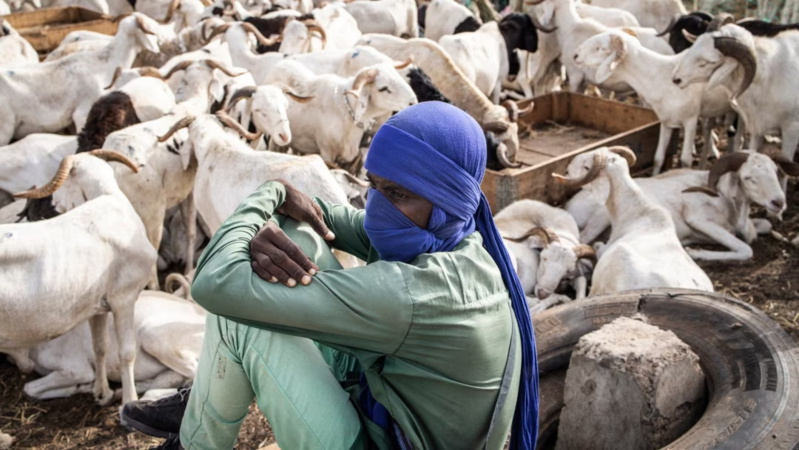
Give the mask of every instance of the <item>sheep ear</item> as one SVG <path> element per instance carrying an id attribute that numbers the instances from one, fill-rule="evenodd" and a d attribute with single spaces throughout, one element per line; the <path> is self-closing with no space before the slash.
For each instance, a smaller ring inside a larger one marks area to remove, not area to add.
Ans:
<path id="1" fill-rule="evenodd" d="M 626 55 L 626 45 L 622 39 L 618 36 L 612 35 L 610 38 L 610 43 L 613 50 L 603 62 L 598 67 L 595 76 L 597 83 L 604 83 L 613 73 Z"/>
<path id="2" fill-rule="evenodd" d="M 208 87 L 211 97 L 218 102 L 222 102 L 225 96 L 224 86 L 216 79 L 212 79 Z"/>
<path id="3" fill-rule="evenodd" d="M 184 171 L 188 170 L 191 159 L 193 152 L 193 144 L 191 139 L 187 138 L 183 143 L 179 151 L 181 160 L 182 167 Z"/>
<path id="4" fill-rule="evenodd" d="M 527 243 L 529 249 L 536 251 L 540 251 L 546 247 L 546 243 L 542 237 L 538 235 L 533 235 L 528 238 Z"/>
<path id="5" fill-rule="evenodd" d="M 739 65 L 735 59 L 727 57 L 722 65 L 713 72 L 708 82 L 706 90 L 710 90 L 725 85 L 731 75 Z"/>
<path id="6" fill-rule="evenodd" d="M 359 93 L 359 97 L 357 99 L 353 108 L 354 122 L 360 122 L 363 115 L 368 107 L 369 103 L 370 96 L 370 92 L 367 85 L 362 88 Z"/>

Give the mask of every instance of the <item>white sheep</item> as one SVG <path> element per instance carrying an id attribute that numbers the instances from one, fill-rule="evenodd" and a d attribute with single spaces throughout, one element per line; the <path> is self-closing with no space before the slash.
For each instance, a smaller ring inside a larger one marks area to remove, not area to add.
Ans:
<path id="1" fill-rule="evenodd" d="M 685 288 L 713 292 L 713 284 L 705 273 L 691 258 L 681 244 L 677 236 L 674 224 L 668 211 L 646 195 L 630 176 L 629 168 L 635 161 L 635 155 L 626 147 L 604 147 L 574 156 L 568 167 L 566 177 L 554 174 L 555 178 L 567 186 L 589 188 L 599 201 L 606 205 L 613 230 L 607 244 L 599 252 L 599 260 L 593 272 L 590 296 L 621 292 L 626 290 L 654 288 Z M 586 185 L 596 179 L 603 181 L 592 185 Z"/>
<path id="2" fill-rule="evenodd" d="M 778 168 L 793 176 L 799 175 L 799 165 L 778 157 L 773 161 L 766 154 L 739 152 L 726 155 L 719 159 L 709 171 L 691 170 L 687 169 L 671 171 L 656 177 L 634 179 L 642 191 L 670 212 L 679 239 L 683 245 L 706 243 L 718 244 L 727 247 L 727 251 L 687 249 L 688 254 L 695 259 L 728 260 L 743 260 L 751 258 L 753 253 L 749 244 L 760 234 L 768 233 L 772 226 L 767 219 L 753 219 L 749 217 L 752 203 L 762 205 L 771 215 L 778 216 L 786 209 L 786 198 L 779 185 Z M 594 199 L 592 193 L 596 188 L 582 190 L 567 203 L 566 208 L 575 218 L 582 229 L 581 238 L 582 242 L 591 242 L 611 224 L 606 209 Z M 591 183 L 600 183 L 599 179 Z"/>
<path id="3" fill-rule="evenodd" d="M 0 147 L 0 192 L 11 194 L 29 189 L 33 185 L 42 186 L 50 180 L 65 156 L 75 153 L 78 147 L 77 138 L 73 136 L 35 133 L 27 136 L 12 144 Z"/>
<path id="4" fill-rule="evenodd" d="M 716 117 L 732 111 L 726 91 L 719 88 L 709 88 L 707 83 L 696 83 L 682 90 L 671 81 L 672 72 L 684 55 L 663 55 L 643 47 L 637 38 L 621 30 L 611 29 L 585 40 L 576 50 L 574 60 L 576 66 L 595 72 L 595 81 L 602 83 L 610 77 L 630 85 L 654 110 L 660 121 L 660 135 L 654 158 L 653 174 L 659 174 L 665 159 L 674 128 L 683 128 L 683 139 L 680 163 L 687 168 L 692 165 L 694 150 L 698 119 Z M 703 161 L 718 154 L 712 154 L 715 149 L 709 144 L 711 135 L 707 132 Z"/>
<path id="5" fill-rule="evenodd" d="M 82 128 L 92 104 L 103 92 L 117 67 L 129 68 L 137 51 L 143 47 L 158 51 L 157 44 L 148 27 L 152 20 L 135 14 L 122 20 L 114 39 L 102 50 L 71 55 L 61 60 L 38 64 L 4 66 L 0 73 L 0 96 L 6 103 L 0 114 L 0 145 L 5 145 L 13 139 L 18 139 L 35 132 L 60 132 L 73 122 L 78 130 Z M 61 80 L 57 84 L 52 80 Z"/>
<path id="6" fill-rule="evenodd" d="M 418 37 L 418 31 L 417 6 L 415 0 L 357 0 L 344 4 L 344 9 L 356 19 L 359 28 L 362 33 L 378 33 L 401 37 Z"/>
<path id="7" fill-rule="evenodd" d="M 505 242 L 523 243 L 531 249 L 540 251 L 535 276 L 531 279 L 535 282 L 534 295 L 540 299 L 545 299 L 556 291 L 563 280 L 568 281 L 574 286 L 577 300 L 586 296 L 587 280 L 586 274 L 590 271 L 590 266 L 579 260 L 586 259 L 596 261 L 596 256 L 592 247 L 580 243 L 578 226 L 572 216 L 565 211 L 535 200 L 516 201 L 495 215 L 495 221 Z"/>
<path id="8" fill-rule="evenodd" d="M 425 37 L 434 41 L 438 42 L 441 37 L 463 31 L 475 31 L 482 25 L 482 21 L 473 12 L 463 5 L 453 0 L 433 0 L 427 4 L 425 14 L 425 23 L 419 23 L 424 30 Z"/>
<path id="9" fill-rule="evenodd" d="M 792 161 L 799 141 L 799 98 L 792 94 L 799 86 L 799 31 L 787 31 L 772 37 L 753 37 L 751 33 L 733 23 L 721 27 L 719 31 L 702 34 L 679 62 L 672 73 L 673 83 L 681 88 L 688 88 L 694 84 L 708 82 L 708 88 L 721 87 L 728 91 L 734 107 L 744 122 L 750 137 L 747 148 L 756 149 L 761 147 L 766 133 L 777 130 L 781 131 L 783 157 Z M 783 181 L 783 190 L 787 187 Z"/>
<path id="10" fill-rule="evenodd" d="M 633 14 L 642 27 L 653 28 L 657 30 L 664 30 L 669 26 L 671 21 L 688 13 L 681 0 L 592 0 L 591 4 L 595 6 L 606 8 L 615 8 L 627 11 Z"/>
<path id="11" fill-rule="evenodd" d="M 141 292 L 135 305 L 134 326 L 137 339 L 137 356 L 134 366 L 137 393 L 142 394 L 153 389 L 177 388 L 192 380 L 195 376 L 204 334 L 206 312 L 194 303 L 163 292 L 145 290 Z M 95 361 L 90 327 L 87 321 L 63 335 L 35 346 L 29 350 L 27 367 L 33 365 L 35 371 L 43 377 L 25 383 L 24 391 L 27 396 L 39 400 L 67 397 L 79 393 L 91 393 L 95 377 Z M 112 351 L 106 360 L 106 371 L 109 379 L 118 383 L 122 378 L 122 367 L 119 359 Z M 114 318 L 108 321 L 111 349 L 119 348 L 114 333 Z"/>
<path id="12" fill-rule="evenodd" d="M 137 399 L 133 368 L 136 355 L 136 337 L 133 325 L 134 304 L 158 255 L 148 243 L 142 222 L 116 183 L 111 167 L 95 156 L 123 162 L 135 171 L 135 164 L 114 152 L 101 152 L 67 156 L 50 183 L 41 188 L 16 195 L 25 198 L 40 198 L 52 194 L 56 210 L 64 213 L 54 218 L 34 223 L 0 225 L 0 263 L 3 267 L 3 275 L 0 279 L 0 311 L 0 351 L 25 349 L 65 333 L 81 322 L 90 319 L 95 353 L 95 382 L 92 390 L 96 399 L 103 404 L 111 400 L 113 394 L 109 388 L 105 363 L 107 348 L 107 320 L 109 311 L 115 315 L 119 355 L 122 367 L 123 403 Z"/>

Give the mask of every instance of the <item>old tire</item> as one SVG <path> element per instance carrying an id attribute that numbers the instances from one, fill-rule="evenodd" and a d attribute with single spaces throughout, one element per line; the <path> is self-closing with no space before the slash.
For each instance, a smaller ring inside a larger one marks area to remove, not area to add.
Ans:
<path id="1" fill-rule="evenodd" d="M 549 310 L 534 317 L 541 385 L 540 426 L 541 431 L 538 448 L 549 448 L 557 431 L 558 419 L 563 403 L 563 383 L 572 350 L 580 337 L 619 317 L 629 317 L 637 313 L 643 313 L 652 325 L 672 331 L 698 354 L 707 381 L 708 406 L 700 420 L 686 433 L 667 447 L 671 449 L 799 449 L 799 347 L 781 328 L 753 306 L 721 295 L 698 291 L 660 290 L 634 291 L 577 301 Z"/>

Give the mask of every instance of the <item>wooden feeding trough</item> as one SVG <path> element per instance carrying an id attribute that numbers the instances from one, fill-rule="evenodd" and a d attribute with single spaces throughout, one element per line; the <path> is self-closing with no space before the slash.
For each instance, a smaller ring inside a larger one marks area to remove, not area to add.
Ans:
<path id="1" fill-rule="evenodd" d="M 98 12 L 75 6 L 56 8 L 50 8 L 27 12 L 15 13 L 2 17 L 13 27 L 29 42 L 40 55 L 48 53 L 55 49 L 70 32 L 78 30 L 92 31 L 110 35 L 116 34 L 118 25 L 110 16 Z"/>
<path id="2" fill-rule="evenodd" d="M 640 171 L 651 166 L 658 140 L 660 126 L 656 114 L 650 109 L 568 92 L 557 92 L 534 98 L 535 106 L 531 112 L 519 118 L 520 147 L 516 160 L 524 164 L 521 168 L 498 171 L 486 170 L 482 186 L 493 212 L 497 212 L 514 201 L 520 199 L 536 199 L 556 205 L 562 203 L 570 193 L 554 182 L 551 176 L 553 172 L 563 173 L 575 155 L 604 146 L 617 145 L 629 146 L 637 155 L 638 161 L 632 171 Z M 676 141 L 672 141 L 669 152 L 675 149 Z M 524 108 L 528 103 L 522 102 L 519 107 Z"/>

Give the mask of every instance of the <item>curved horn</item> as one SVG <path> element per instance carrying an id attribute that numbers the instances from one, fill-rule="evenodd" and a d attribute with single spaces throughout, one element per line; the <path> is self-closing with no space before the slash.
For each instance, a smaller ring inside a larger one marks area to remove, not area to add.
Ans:
<path id="1" fill-rule="evenodd" d="M 793 161 L 781 154 L 775 155 L 770 155 L 771 159 L 775 162 L 783 173 L 791 177 L 799 177 L 799 164 Z"/>
<path id="2" fill-rule="evenodd" d="M 212 5 L 214 3 L 210 0 L 200 0 L 204 7 L 208 7 Z"/>
<path id="3" fill-rule="evenodd" d="M 697 12 L 692 12 L 687 15 L 690 16 L 698 17 L 703 20 L 709 22 L 713 20 L 713 16 L 712 16 L 708 13 L 701 11 L 695 11 Z"/>
<path id="4" fill-rule="evenodd" d="M 485 123 L 482 127 L 484 131 L 492 132 L 496 134 L 502 134 L 508 131 L 509 127 L 508 123 L 501 121 L 494 121 Z"/>
<path id="5" fill-rule="evenodd" d="M 511 123 L 517 122 L 519 115 L 519 110 L 518 106 L 515 101 L 509 99 L 502 102 L 501 106 L 505 107 L 508 111 L 509 116 Z"/>
<path id="6" fill-rule="evenodd" d="M 578 259 L 586 259 L 590 260 L 593 264 L 595 266 L 598 260 L 595 250 L 591 246 L 584 244 L 579 244 L 574 247 L 574 252 Z"/>
<path id="7" fill-rule="evenodd" d="M 623 157 L 626 161 L 629 167 L 634 166 L 637 160 L 635 153 L 631 151 L 628 147 L 622 146 L 613 146 L 608 148 L 608 151 L 614 153 Z"/>
<path id="8" fill-rule="evenodd" d="M 738 91 L 734 93 L 733 98 L 737 97 L 749 87 L 754 79 L 757 69 L 757 61 L 753 52 L 745 45 L 736 39 L 731 37 L 722 36 L 714 37 L 714 45 L 716 49 L 724 55 L 733 58 L 738 61 L 744 70 L 744 76 Z"/>
<path id="9" fill-rule="evenodd" d="M 177 273 L 169 273 L 166 278 L 164 285 L 164 289 L 167 293 L 172 294 L 179 288 L 183 288 L 184 292 L 186 293 L 187 299 L 191 289 L 190 283 L 189 282 L 185 275 Z"/>
<path id="10" fill-rule="evenodd" d="M 284 95 L 285 95 L 293 100 L 298 102 L 301 103 L 306 103 L 314 99 L 314 96 L 305 96 L 307 97 L 300 96 L 294 93 L 288 89 L 284 89 L 283 91 Z"/>
<path id="11" fill-rule="evenodd" d="M 731 23 L 734 23 L 734 18 L 731 14 L 722 12 L 713 17 L 707 27 L 707 32 L 711 32 L 716 31 L 724 25 Z"/>
<path id="12" fill-rule="evenodd" d="M 206 43 L 211 41 L 211 40 L 217 36 L 226 32 L 233 24 L 229 23 L 225 23 L 213 29 L 212 33 L 206 38 L 204 38 Z M 207 30 L 203 30 L 203 35 L 204 33 Z"/>
<path id="13" fill-rule="evenodd" d="M 256 92 L 257 88 L 256 86 L 246 86 L 236 91 L 230 98 L 227 105 L 226 110 L 230 111 L 235 104 L 244 99 L 249 99 Z"/>
<path id="14" fill-rule="evenodd" d="M 158 69 L 152 66 L 144 66 L 137 68 L 137 69 L 141 77 L 151 77 L 160 79 L 164 81 L 164 77 L 160 73 Z"/>
<path id="15" fill-rule="evenodd" d="M 546 0 L 525 0 L 524 3 L 526 5 L 537 5 L 542 3 Z"/>
<path id="16" fill-rule="evenodd" d="M 728 153 L 717 160 L 711 167 L 708 174 L 708 182 L 707 187 L 715 190 L 719 179 L 726 173 L 738 171 L 743 164 L 748 160 L 749 153 L 743 152 L 735 152 L 733 153 Z"/>
<path id="17" fill-rule="evenodd" d="M 543 26 L 538 20 L 538 19 L 535 14 L 528 14 L 528 16 L 533 24 L 537 30 L 542 32 L 545 33 L 549 33 L 553 32 L 557 30 L 557 26 L 554 26 L 550 28 Z M 533 3 L 536 4 L 538 3 Z"/>
<path id="18" fill-rule="evenodd" d="M 169 71 L 163 78 L 165 80 L 169 79 L 177 72 L 185 70 L 194 63 L 197 62 L 192 60 L 188 60 L 186 61 L 182 61 L 177 64 L 173 67 Z"/>
<path id="19" fill-rule="evenodd" d="M 403 62 L 394 65 L 394 69 L 400 70 L 405 68 L 412 64 L 413 60 L 413 56 L 411 55 Z"/>
<path id="20" fill-rule="evenodd" d="M 309 33 L 310 38 L 310 33 L 314 31 L 318 32 L 322 41 L 322 48 L 324 49 L 326 45 L 327 41 L 327 36 L 325 31 L 319 24 L 314 21 L 306 21 L 308 22 L 303 22 L 307 29 Z"/>
<path id="21" fill-rule="evenodd" d="M 525 232 L 522 236 L 516 237 L 506 237 L 505 239 L 518 243 L 524 241 L 533 236 L 537 236 L 541 238 L 545 248 L 552 242 L 560 242 L 558 235 L 550 228 L 546 227 L 536 226 Z"/>
<path id="22" fill-rule="evenodd" d="M 119 65 L 115 70 L 111 81 L 108 86 L 107 86 L 103 89 L 107 90 L 114 86 L 114 85 L 118 79 L 122 72 L 123 68 Z"/>
<path id="23" fill-rule="evenodd" d="M 122 20 L 132 15 L 134 13 L 126 13 L 117 16 L 112 19 L 112 23 L 117 24 L 115 23 L 119 23 Z"/>
<path id="24" fill-rule="evenodd" d="M 162 143 L 166 141 L 172 137 L 177 131 L 190 125 L 195 120 L 195 116 L 186 116 L 181 119 L 177 122 L 162 136 L 158 138 L 158 142 Z"/>
<path id="25" fill-rule="evenodd" d="M 606 161 L 606 156 L 601 152 L 595 152 L 593 159 L 593 163 L 590 169 L 586 174 L 586 175 L 579 179 L 570 179 L 559 174 L 553 173 L 552 176 L 558 183 L 568 187 L 580 187 L 593 181 L 599 174 L 602 168 L 604 168 Z"/>
<path id="26" fill-rule="evenodd" d="M 180 5 L 182 0 L 172 0 L 169 5 L 167 12 L 163 19 L 158 21 L 159 23 L 164 24 L 168 24 L 173 18 L 175 12 Z"/>
<path id="27" fill-rule="evenodd" d="M 149 29 L 142 15 L 137 14 L 136 16 L 135 14 L 137 25 L 142 32 L 146 34 L 152 35 L 156 35 L 156 33 Z"/>
<path id="28" fill-rule="evenodd" d="M 216 115 L 219 120 L 225 125 L 233 129 L 242 136 L 246 139 L 251 141 L 255 141 L 259 139 L 263 136 L 263 132 L 259 133 L 252 133 L 243 128 L 239 123 L 226 113 L 223 111 L 217 111 Z"/>
<path id="29" fill-rule="evenodd" d="M 358 91 L 365 85 L 374 82 L 378 73 L 378 69 L 372 68 L 361 72 L 357 75 L 353 82 L 352 86 L 350 90 L 346 91 L 346 93 L 354 95 L 355 97 L 359 97 Z"/>
<path id="30" fill-rule="evenodd" d="M 684 28 L 680 30 L 683 36 L 688 42 L 693 43 L 695 42 L 698 37 L 698 36 L 693 34 L 689 32 L 685 29 Z"/>
<path id="31" fill-rule="evenodd" d="M 501 143 L 497 146 L 496 153 L 497 159 L 504 168 L 517 168 L 521 167 L 521 163 L 517 162 L 513 163 L 508 155 L 508 149 L 506 144 Z"/>
<path id="32" fill-rule="evenodd" d="M 253 24 L 246 22 L 242 22 L 238 24 L 246 31 L 253 34 L 256 38 L 259 43 L 264 46 L 271 46 L 282 40 L 280 36 L 273 39 L 267 39 Z"/>
<path id="33" fill-rule="evenodd" d="M 75 155 L 67 155 L 61 162 L 56 173 L 50 181 L 44 186 L 40 188 L 36 188 L 15 194 L 14 195 L 15 198 L 38 199 L 46 197 L 50 195 L 60 188 L 60 187 L 68 177 L 74 163 Z"/>
<path id="34" fill-rule="evenodd" d="M 96 149 L 87 153 L 91 155 L 109 162 L 113 161 L 122 163 L 131 169 L 134 173 L 138 173 L 139 167 L 131 160 L 122 154 L 118 152 L 110 150 L 102 149 Z"/>
<path id="35" fill-rule="evenodd" d="M 709 196 L 714 197 L 719 197 L 719 193 L 713 189 L 706 186 L 693 186 L 683 190 L 682 193 L 703 193 Z"/>
<path id="36" fill-rule="evenodd" d="M 347 171 L 342 169 L 339 169 L 345 178 L 350 182 L 359 186 L 363 188 L 368 188 L 371 186 L 369 182 L 358 178 L 353 175 Z"/>
<path id="37" fill-rule="evenodd" d="M 212 59 L 207 59 L 203 61 L 205 61 L 206 65 L 212 69 L 217 69 L 224 73 L 228 76 L 233 77 L 237 77 L 243 75 L 247 73 L 247 71 L 236 73 L 231 71 L 231 69 L 217 61 Z"/>
<path id="38" fill-rule="evenodd" d="M 670 22 L 669 24 L 663 31 L 656 34 L 657 37 L 661 37 L 666 35 L 666 34 L 670 33 L 674 26 L 677 22 L 679 18 L 677 17 L 673 17 Z"/>

